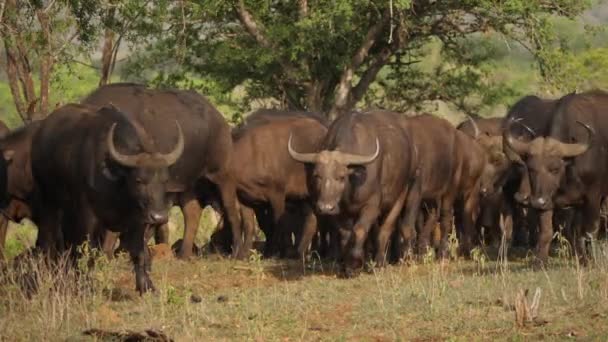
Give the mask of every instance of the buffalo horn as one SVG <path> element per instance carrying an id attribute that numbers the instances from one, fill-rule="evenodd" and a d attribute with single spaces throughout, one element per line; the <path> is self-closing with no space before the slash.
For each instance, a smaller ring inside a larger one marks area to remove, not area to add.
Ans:
<path id="1" fill-rule="evenodd" d="M 507 146 L 514 151 L 519 155 L 523 155 L 528 153 L 530 144 L 526 142 L 523 142 L 513 137 L 511 133 L 511 128 L 514 123 L 519 121 L 509 119 L 505 128 L 503 131 L 503 139 Z M 521 124 L 526 128 L 527 126 Z"/>
<path id="2" fill-rule="evenodd" d="M 161 155 L 161 158 L 166 162 L 167 166 L 174 164 L 181 156 L 183 152 L 184 148 L 184 138 L 181 126 L 176 119 L 175 123 L 177 128 L 178 134 L 178 141 L 174 149 L 170 153 Z"/>
<path id="3" fill-rule="evenodd" d="M 128 155 L 122 154 L 116 150 L 114 143 L 114 131 L 117 123 L 113 123 L 109 131 L 107 138 L 107 144 L 110 156 L 118 163 L 128 167 L 133 167 L 137 166 L 141 155 Z"/>
<path id="4" fill-rule="evenodd" d="M 376 148 L 374 153 L 366 156 L 346 153 L 340 152 L 338 158 L 340 163 L 348 165 L 358 165 L 371 163 L 373 161 L 378 157 L 380 151 L 380 147 L 378 138 L 376 138 Z"/>
<path id="5" fill-rule="evenodd" d="M 480 131 L 477 124 L 473 118 L 469 115 L 467 115 L 468 120 L 470 121 L 473 127 L 474 131 L 474 138 L 476 139 L 479 137 Z"/>
<path id="6" fill-rule="evenodd" d="M 559 147 L 560 153 L 563 157 L 575 157 L 584 153 L 588 150 L 591 145 L 593 137 L 594 137 L 594 133 L 593 129 L 586 124 L 578 120 L 577 123 L 584 127 L 587 130 L 589 138 L 588 139 L 588 143 L 559 143 Z"/>
<path id="7" fill-rule="evenodd" d="M 292 135 L 290 134 L 288 142 L 288 151 L 290 155 L 294 160 L 305 163 L 315 163 L 317 159 L 318 153 L 300 153 L 294 150 L 292 146 Z"/>

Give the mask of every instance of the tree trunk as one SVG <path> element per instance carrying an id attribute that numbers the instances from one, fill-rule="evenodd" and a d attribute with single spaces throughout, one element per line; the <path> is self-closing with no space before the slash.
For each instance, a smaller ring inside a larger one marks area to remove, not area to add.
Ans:
<path id="1" fill-rule="evenodd" d="M 13 99 L 17 112 L 23 121 L 27 123 L 28 119 L 26 111 L 26 106 L 23 100 L 19 85 L 19 80 L 17 66 L 17 62 L 16 58 L 9 47 L 6 36 L 4 40 L 5 44 L 6 62 L 5 69 L 7 76 L 9 85 Z"/>
<path id="2" fill-rule="evenodd" d="M 39 106 L 33 113 L 30 113 L 32 120 L 40 120 L 45 118 L 49 113 L 50 79 L 53 65 L 52 44 L 51 39 L 50 24 L 48 14 L 43 10 L 38 10 L 36 14 L 42 30 L 43 34 L 44 45 L 42 49 L 40 64 L 40 79 Z"/>
<path id="3" fill-rule="evenodd" d="M 324 86 L 323 81 L 315 80 L 306 85 L 306 110 L 314 112 L 323 112 L 323 90 Z"/>
<path id="4" fill-rule="evenodd" d="M 107 84 L 110 78 L 112 69 L 114 53 L 113 55 L 114 46 L 113 42 L 115 33 L 111 29 L 107 28 L 105 31 L 104 39 L 104 43 L 102 53 L 102 62 L 101 75 L 100 79 L 99 86 L 102 86 Z"/>
<path id="5" fill-rule="evenodd" d="M 370 50 L 381 34 L 385 26 L 389 23 L 390 17 L 386 11 L 377 23 L 370 27 L 358 50 L 354 54 L 349 65 L 347 65 L 343 72 L 335 91 L 335 97 L 334 104 L 328 114 L 330 120 L 333 120 L 343 113 L 352 108 L 351 91 L 352 93 L 352 80 L 356 71 L 364 62 L 367 58 Z"/>

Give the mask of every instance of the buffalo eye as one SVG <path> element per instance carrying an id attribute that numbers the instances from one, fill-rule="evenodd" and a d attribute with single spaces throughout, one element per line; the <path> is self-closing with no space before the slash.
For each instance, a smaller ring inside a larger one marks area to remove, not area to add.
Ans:
<path id="1" fill-rule="evenodd" d="M 135 181 L 136 183 L 141 184 L 143 183 L 143 179 L 141 178 L 136 178 Z"/>

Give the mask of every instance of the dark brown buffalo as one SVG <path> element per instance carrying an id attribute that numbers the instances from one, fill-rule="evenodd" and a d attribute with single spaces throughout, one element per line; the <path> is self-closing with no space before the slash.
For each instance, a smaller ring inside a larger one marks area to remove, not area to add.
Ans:
<path id="1" fill-rule="evenodd" d="M 31 170 L 30 162 L 31 152 L 31 143 L 33 135 L 39 127 L 39 122 L 33 122 L 26 126 L 17 129 L 8 133 L 0 139 L 0 150 L 5 151 L 12 151 L 12 155 L 7 155 L 10 159 L 7 170 L 8 175 L 7 182 L 8 206 L 4 209 L 0 219 L 0 258 L 2 257 L 9 220 L 18 222 L 24 218 L 31 218 L 31 207 L 32 195 L 34 191 L 34 182 Z M 40 234 L 38 244 L 42 243 L 43 234 Z"/>
<path id="2" fill-rule="evenodd" d="M 531 190 L 530 205 L 542 211 L 538 247 L 538 258 L 542 263 L 547 259 L 553 234 L 553 209 L 573 206 L 577 208 L 575 223 L 571 238 L 575 251 L 582 259 L 586 260 L 585 240 L 598 230 L 600 219 L 600 209 L 602 196 L 608 195 L 608 182 L 604 175 L 608 165 L 608 153 L 606 149 L 608 130 L 608 94 L 600 91 L 593 91 L 580 94 L 569 94 L 559 100 L 553 110 L 553 116 L 546 136 L 540 136 L 529 142 L 520 140 L 507 134 L 506 141 L 511 149 L 525 160 L 529 175 Z"/>
<path id="3" fill-rule="evenodd" d="M 482 196 L 488 196 L 501 189 L 509 177 L 511 164 L 504 152 L 502 142 L 503 118 L 484 118 L 476 119 L 470 118 L 457 126 L 457 129 L 465 133 L 479 143 L 486 153 L 488 162 L 484 169 L 481 180 L 480 189 Z"/>
<path id="4" fill-rule="evenodd" d="M 194 190 L 197 182 L 209 182 L 215 185 L 233 231 L 233 257 L 243 257 L 247 252 L 242 246 L 240 218 L 236 194 L 235 181 L 232 174 L 233 161 L 230 128 L 221 114 L 207 99 L 193 91 L 148 89 L 141 85 L 121 83 L 101 87 L 84 99 L 83 103 L 101 106 L 111 103 L 127 115 L 132 121 L 137 122 L 154 138 L 154 143 L 160 151 L 167 151 L 171 149 L 175 140 L 175 131 L 170 129 L 175 121 L 179 122 L 183 129 L 185 143 L 183 156 L 169 168 L 169 179 L 166 190 L 172 194 L 172 202 L 179 204 L 184 213 L 185 227 L 185 235 L 178 256 L 186 258 L 192 255 L 192 248 L 202 209 Z M 165 234 L 159 240 L 168 240 Z"/>
<path id="5" fill-rule="evenodd" d="M 133 262 L 137 289 L 140 293 L 154 288 L 148 273 L 150 267 L 150 257 L 145 246 L 144 235 L 146 227 L 166 223 L 169 204 L 166 194 L 170 182 L 169 167 L 177 162 L 184 151 L 184 136 L 180 125 L 175 120 L 173 125 L 174 137 L 173 146 L 166 151 L 160 151 L 154 144 L 155 136 L 112 106 L 104 107 L 70 104 L 53 111 L 42 123 L 32 138 L 31 161 L 32 172 L 37 186 L 36 191 L 39 197 L 33 212 L 33 218 L 40 231 L 51 235 L 52 239 L 45 249 L 52 255 L 68 250 L 72 252 L 102 227 L 120 232 Z"/>
<path id="6" fill-rule="evenodd" d="M 485 153 L 478 144 L 468 136 L 454 128 L 448 121 L 429 115 L 422 115 L 414 117 L 408 118 L 406 128 L 411 135 L 418 153 L 417 176 L 410 189 L 402 228 L 404 231 L 403 235 L 411 239 L 415 236 L 415 224 L 422 201 L 426 202 L 433 208 L 439 208 L 439 215 L 441 230 L 439 253 L 441 257 L 447 257 L 448 248 L 448 236 L 452 229 L 456 201 L 461 199 L 463 206 L 462 219 L 464 230 L 460 241 L 464 252 L 470 252 L 478 209 L 479 181 L 485 162 Z M 431 244 L 432 224 L 424 224 L 423 228 L 418 237 L 418 247 L 419 253 L 425 253 Z M 435 221 L 433 215 L 426 220 Z"/>
<path id="7" fill-rule="evenodd" d="M 458 125 L 457 129 L 472 137 L 482 147 L 486 154 L 486 164 L 483 171 L 480 184 L 480 211 L 477 222 L 477 228 L 478 232 L 484 231 L 484 237 L 489 239 L 493 243 L 499 243 L 504 235 L 506 245 L 509 246 L 512 240 L 514 223 L 514 210 L 520 210 L 516 206 L 513 196 L 512 190 L 518 183 L 514 176 L 516 170 L 504 152 L 502 135 L 504 118 L 481 118 L 475 119 L 470 118 Z M 518 220 L 516 229 L 522 226 Z M 517 219 L 521 216 L 516 214 Z"/>
<path id="8" fill-rule="evenodd" d="M 530 187 L 529 176 L 525 161 L 504 142 L 507 135 L 518 139 L 527 141 L 539 136 L 544 136 L 548 133 L 553 114 L 553 110 L 558 100 L 554 99 L 543 99 L 531 95 L 522 98 L 510 108 L 503 125 L 503 147 L 505 154 L 511 162 L 511 177 L 504 189 L 508 196 L 512 196 L 518 204 L 529 207 Z M 516 225 L 514 242 L 520 242 L 525 245 L 533 246 L 537 244 L 540 218 L 542 213 L 530 208 L 526 209 L 518 205 L 513 212 Z"/>
<path id="9" fill-rule="evenodd" d="M 385 111 L 376 111 L 364 113 L 353 112 L 342 115 L 332 123 L 322 145 L 321 152 L 309 153 L 297 149 L 298 132 L 294 131 L 293 140 L 288 145 L 290 155 L 296 160 L 311 165 L 310 191 L 315 210 L 320 214 L 334 216 L 340 236 L 346 274 L 350 275 L 364 265 L 364 246 L 371 228 L 380 220 L 382 224 L 375 235 L 376 251 L 375 261 L 382 266 L 386 259 L 388 242 L 394 230 L 396 218 L 400 215 L 408 193 L 409 186 L 415 175 L 416 156 L 412 141 L 407 131 L 403 129 L 405 117 L 397 113 Z M 354 227 L 348 222 L 354 219 Z"/>
<path id="10" fill-rule="evenodd" d="M 321 118 L 311 113 L 260 110 L 250 115 L 245 125 L 236 129 L 233 135 L 235 160 L 239 161 L 239 168 L 235 171 L 238 193 L 242 208 L 245 242 L 246 248 L 251 248 L 254 233 L 253 210 L 266 236 L 265 256 L 269 256 L 276 253 L 281 242 L 291 238 L 291 232 L 280 225 L 282 219 L 286 219 L 285 215 L 287 202 L 294 202 L 303 207 L 303 216 L 308 225 L 316 226 L 316 218 L 308 204 L 307 176 L 305 166 L 291 158 L 286 147 L 290 136 L 293 135 L 293 145 L 305 152 L 316 152 L 327 131 L 325 124 Z M 314 228 L 304 229 L 310 231 Z"/>
<path id="11" fill-rule="evenodd" d="M 531 140 L 534 137 L 546 135 L 549 131 L 550 124 L 553 116 L 553 110 L 558 100 L 548 99 L 542 99 L 536 96 L 529 95 L 516 102 L 510 109 L 504 121 L 503 132 L 514 138 Z M 518 188 L 514 195 L 515 200 L 524 205 L 529 205 L 530 188 L 528 172 L 525 163 L 519 154 L 512 150 L 508 144 L 503 143 L 504 153 L 513 164 L 517 172 L 516 176 L 519 180 Z"/>

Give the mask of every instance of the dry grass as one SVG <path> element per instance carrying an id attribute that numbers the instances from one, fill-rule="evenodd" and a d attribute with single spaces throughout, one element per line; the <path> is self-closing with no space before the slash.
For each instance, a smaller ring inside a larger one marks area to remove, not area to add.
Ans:
<path id="1" fill-rule="evenodd" d="M 225 340 L 365 340 L 375 341 L 408 340 L 428 341 L 443 340 L 562 340 L 574 337 L 585 340 L 607 340 L 608 334 L 608 247 L 595 248 L 596 262 L 590 267 L 579 267 L 569 259 L 555 258 L 547 271 L 532 271 L 526 259 L 509 260 L 508 264 L 497 264 L 480 251 L 473 261 L 458 260 L 444 263 L 424 261 L 411 265 L 398 265 L 370 271 L 355 279 L 339 279 L 332 264 L 315 262 L 304 268 L 300 261 L 262 260 L 256 255 L 248 262 L 238 262 L 215 256 L 186 262 L 168 258 L 154 261 L 152 276 L 159 291 L 141 297 L 136 294 L 130 264 L 125 256 L 111 261 L 98 257 L 95 269 L 80 276 L 75 269 L 51 269 L 41 260 L 31 259 L 30 266 L 40 285 L 39 293 L 28 299 L 19 287 L 18 271 L 12 270 L 3 276 L 0 288 L 0 341 L 58 340 L 89 341 L 97 338 L 82 335 L 85 330 L 94 329 L 119 332 L 152 330 L 162 332 L 176 341 Z M 533 298 L 537 288 L 542 292 L 537 301 Z"/>

